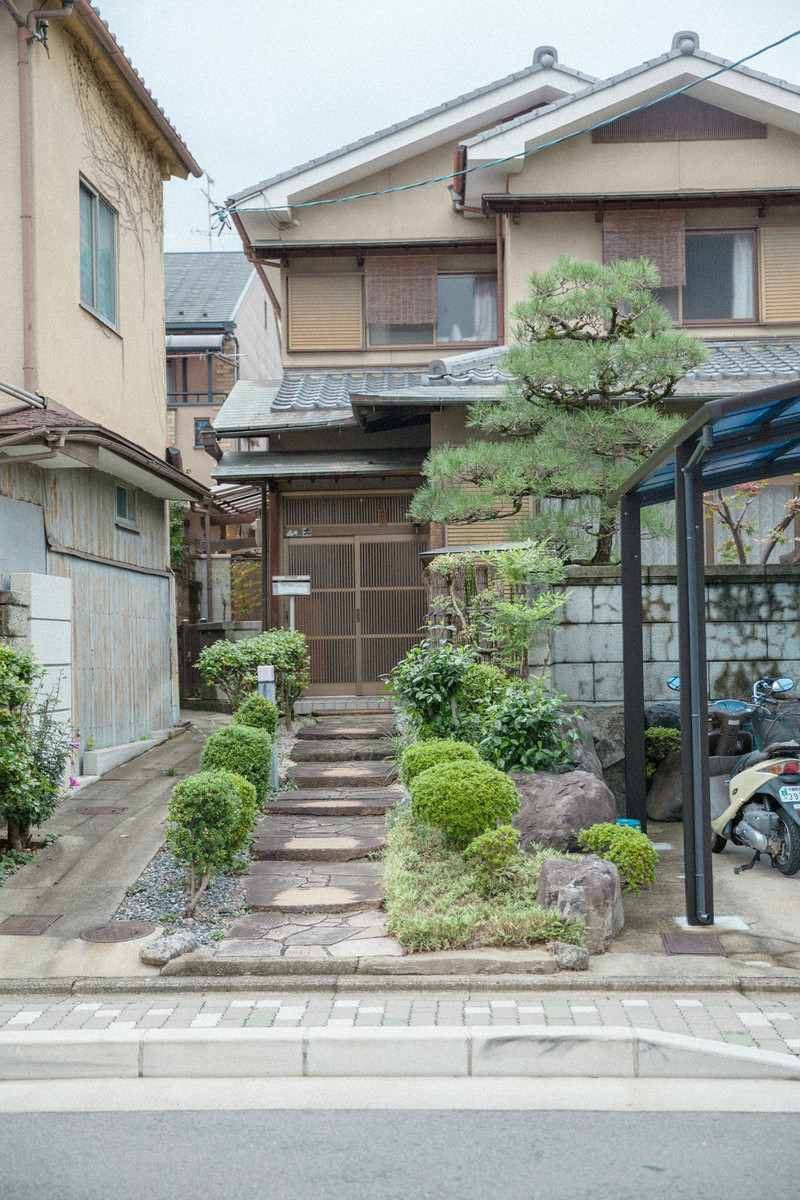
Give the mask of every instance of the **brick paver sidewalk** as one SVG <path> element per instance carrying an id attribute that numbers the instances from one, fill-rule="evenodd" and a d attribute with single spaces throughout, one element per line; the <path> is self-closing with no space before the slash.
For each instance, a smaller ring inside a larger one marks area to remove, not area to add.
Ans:
<path id="1" fill-rule="evenodd" d="M 332 990 L 285 994 L 263 990 L 184 995 L 169 992 L 154 996 L 110 994 L 104 997 L 75 996 L 54 1000 L 36 996 L 0 999 L 0 1037 L 4 1031 L 41 1030 L 237 1029 L 259 1027 L 470 1026 L 633 1027 L 659 1030 L 773 1051 L 800 1054 L 800 995 L 676 994 L 560 993 L 517 993 L 395 992 L 365 990 L 345 996 Z"/>

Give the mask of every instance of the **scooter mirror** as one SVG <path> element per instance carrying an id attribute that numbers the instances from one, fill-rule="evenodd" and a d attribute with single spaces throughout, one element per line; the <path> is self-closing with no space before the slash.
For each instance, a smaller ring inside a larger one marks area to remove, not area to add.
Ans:
<path id="1" fill-rule="evenodd" d="M 795 681 L 788 677 L 782 677 L 775 680 L 772 684 L 772 691 L 778 693 L 786 692 L 792 689 Z"/>
<path id="2" fill-rule="evenodd" d="M 681 682 L 679 676 L 672 676 L 667 681 L 667 685 L 670 690 L 676 691 L 680 691 Z"/>

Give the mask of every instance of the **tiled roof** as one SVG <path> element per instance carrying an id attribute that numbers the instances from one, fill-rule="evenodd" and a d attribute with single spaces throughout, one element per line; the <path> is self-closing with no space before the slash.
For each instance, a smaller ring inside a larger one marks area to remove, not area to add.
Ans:
<path id="1" fill-rule="evenodd" d="M 555 70 L 576 79 L 592 84 L 601 82 L 594 77 L 564 65 L 556 60 L 549 65 L 541 62 L 536 56 L 531 66 L 510 74 L 498 80 L 468 92 L 399 122 L 356 140 L 344 146 L 272 176 L 230 197 L 228 202 L 238 202 L 254 195 L 267 188 L 368 145 L 377 142 L 391 134 L 410 127 L 465 103 L 546 69 Z"/>
<path id="2" fill-rule="evenodd" d="M 243 293 L 255 270 L 242 253 L 230 252 L 183 252 L 165 254 L 166 324 L 219 324 L 233 320 Z"/>
<path id="3" fill-rule="evenodd" d="M 390 392 L 420 385 L 425 377 L 422 369 L 406 371 L 388 370 L 360 371 L 295 371 L 287 372 L 272 403 L 272 411 L 302 411 L 312 409 L 350 409 L 350 396 L 352 392 L 359 393 Z"/>

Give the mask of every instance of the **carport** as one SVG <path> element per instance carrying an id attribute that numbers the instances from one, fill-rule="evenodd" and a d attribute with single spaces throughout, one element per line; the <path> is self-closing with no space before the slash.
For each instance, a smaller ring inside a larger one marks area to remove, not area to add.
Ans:
<path id="1" fill-rule="evenodd" d="M 714 921 L 713 886 L 711 862 L 707 713 L 708 701 L 705 628 L 705 552 L 703 494 L 714 490 L 800 471 L 800 379 L 784 384 L 706 403 L 666 444 L 627 478 L 613 498 L 621 504 L 621 565 L 627 816 L 639 819 L 646 830 L 644 711 L 644 671 L 642 629 L 641 509 L 646 506 L 675 500 L 678 598 L 682 791 L 683 795 L 686 916 L 690 925 L 711 925 Z"/>

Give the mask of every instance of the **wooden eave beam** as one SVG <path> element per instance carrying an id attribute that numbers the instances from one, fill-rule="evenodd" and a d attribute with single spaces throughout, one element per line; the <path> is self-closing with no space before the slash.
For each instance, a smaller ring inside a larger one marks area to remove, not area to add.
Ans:
<path id="1" fill-rule="evenodd" d="M 600 221 L 604 211 L 638 210 L 728 208 L 757 208 L 761 213 L 774 206 L 800 206 L 800 191 L 767 192 L 766 191 L 732 193 L 681 193 L 654 195 L 650 194 L 587 196 L 554 196 L 492 195 L 483 197 L 484 211 L 518 216 L 523 213 L 593 212 Z"/>

